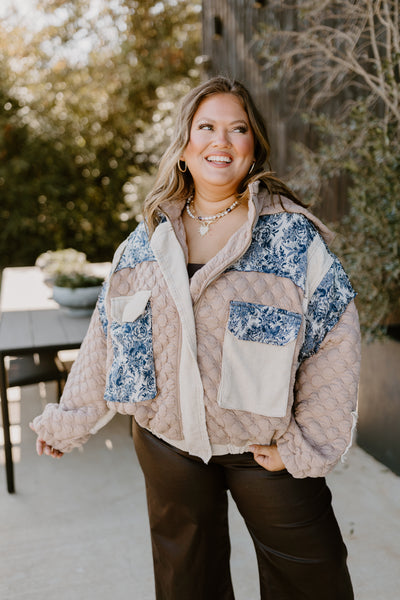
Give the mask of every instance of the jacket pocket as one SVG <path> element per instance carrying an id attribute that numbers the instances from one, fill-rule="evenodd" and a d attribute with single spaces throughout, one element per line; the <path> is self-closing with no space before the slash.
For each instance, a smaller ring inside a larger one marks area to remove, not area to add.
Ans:
<path id="1" fill-rule="evenodd" d="M 302 316 L 297 313 L 274 307 L 244 302 L 231 301 L 228 323 L 224 338 L 220 385 L 218 396 L 218 404 L 224 408 L 248 411 L 268 417 L 281 417 L 286 416 L 293 359 L 297 337 L 301 326 Z"/>
<path id="2" fill-rule="evenodd" d="M 111 319 L 110 332 L 113 350 L 113 361 L 108 376 L 105 397 L 107 401 L 130 402 L 135 402 L 153 399 L 157 393 L 152 342 L 152 321 L 150 297 L 152 292 L 148 290 L 142 290 L 131 296 L 111 298 Z"/>

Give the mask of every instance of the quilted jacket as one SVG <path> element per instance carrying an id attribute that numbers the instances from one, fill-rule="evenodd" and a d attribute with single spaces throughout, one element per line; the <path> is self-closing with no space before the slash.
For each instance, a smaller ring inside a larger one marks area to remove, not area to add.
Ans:
<path id="1" fill-rule="evenodd" d="M 251 443 L 276 444 L 287 470 L 296 478 L 324 476 L 349 448 L 355 423 L 360 357 L 360 334 L 353 290 L 339 261 L 327 247 L 332 235 L 323 224 L 306 210 L 287 199 L 272 199 L 257 183 L 250 186 L 248 220 L 230 239 L 222 250 L 189 280 L 187 273 L 187 250 L 181 214 L 184 205 L 169 202 L 163 207 L 164 217 L 149 240 L 144 224 L 140 224 L 116 252 L 112 268 L 94 311 L 88 331 L 67 382 L 60 404 L 48 404 L 32 424 L 40 438 L 61 451 L 67 452 L 81 445 L 111 419 L 116 412 L 132 415 L 140 425 L 175 446 L 208 461 L 212 455 L 245 452 Z"/>

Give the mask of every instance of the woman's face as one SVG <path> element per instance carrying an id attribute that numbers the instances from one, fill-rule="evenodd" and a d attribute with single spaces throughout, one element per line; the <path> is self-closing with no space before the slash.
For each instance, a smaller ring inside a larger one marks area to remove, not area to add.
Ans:
<path id="1" fill-rule="evenodd" d="M 248 172 L 254 160 L 254 136 L 246 113 L 239 99 L 228 93 L 214 94 L 202 101 L 194 116 L 190 132 L 190 138 L 181 159 L 186 162 L 194 181 L 196 192 L 224 194 L 228 196 L 236 193 L 239 185 Z"/>

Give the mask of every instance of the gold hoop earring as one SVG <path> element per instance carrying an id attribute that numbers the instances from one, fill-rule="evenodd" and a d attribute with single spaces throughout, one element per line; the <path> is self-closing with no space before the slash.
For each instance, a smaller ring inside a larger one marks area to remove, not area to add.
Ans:
<path id="1" fill-rule="evenodd" d="M 255 161 L 254 161 L 251 166 L 248 172 L 249 176 L 252 173 L 255 167 Z"/>
<path id="2" fill-rule="evenodd" d="M 178 168 L 181 173 L 185 173 L 187 170 L 187 164 L 186 162 L 179 159 L 177 164 Z M 181 162 L 183 162 L 185 166 L 183 169 L 181 166 Z"/>

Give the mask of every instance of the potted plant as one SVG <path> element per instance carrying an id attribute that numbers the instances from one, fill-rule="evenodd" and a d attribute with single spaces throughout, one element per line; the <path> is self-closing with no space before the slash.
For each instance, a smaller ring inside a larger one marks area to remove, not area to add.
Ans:
<path id="1" fill-rule="evenodd" d="M 95 305 L 103 283 L 104 278 L 89 273 L 79 272 L 74 272 L 70 273 L 60 273 L 55 277 L 53 285 L 53 299 L 65 310 L 76 316 L 84 316 L 91 313 Z"/>
<path id="2" fill-rule="evenodd" d="M 60 274 L 65 274 L 77 272 L 82 272 L 86 267 L 88 263 L 87 262 L 86 254 L 71 248 L 65 248 L 67 249 L 54 250 L 50 250 L 40 254 L 36 260 L 35 265 L 43 271 L 46 283 L 51 286 L 54 282 L 55 277 Z"/>
<path id="3" fill-rule="evenodd" d="M 53 298 L 66 312 L 75 316 L 86 316 L 91 314 L 99 295 L 104 278 L 93 273 L 93 264 L 88 262 L 84 253 L 69 248 L 64 250 L 48 251 L 40 255 L 36 261 L 36 265 L 44 271 L 46 283 L 53 288 Z"/>

